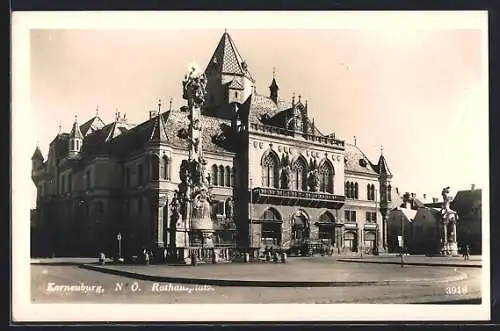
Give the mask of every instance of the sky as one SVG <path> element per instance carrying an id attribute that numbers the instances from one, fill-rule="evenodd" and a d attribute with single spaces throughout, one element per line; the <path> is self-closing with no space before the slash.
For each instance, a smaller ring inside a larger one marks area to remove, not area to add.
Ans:
<path id="1" fill-rule="evenodd" d="M 366 25 L 328 26 L 324 28 L 282 27 L 239 26 L 218 22 L 206 28 L 168 27 L 142 29 L 136 28 L 118 28 L 34 29 L 30 31 L 29 50 L 30 72 L 29 76 L 30 120 L 33 124 L 26 145 L 34 150 L 37 143 L 46 158 L 49 142 L 56 136 L 60 124 L 63 132 L 69 132 L 76 114 L 80 123 L 94 116 L 98 107 L 101 118 L 109 124 L 117 110 L 126 114 L 129 121 L 137 124 L 147 120 L 149 109 L 156 109 L 159 98 L 166 109 L 170 97 L 176 109 L 186 103 L 182 98 L 182 80 L 192 60 L 205 69 L 226 27 L 256 82 L 258 93 L 268 95 L 274 67 L 281 100 L 291 100 L 293 93 L 308 101 L 310 116 L 314 117 L 317 127 L 325 134 L 335 132 L 337 137 L 349 143 L 356 143 L 372 162 L 376 163 L 383 147 L 383 153 L 394 176 L 392 185 L 401 191 L 415 192 L 417 196 L 440 197 L 441 188 L 449 185 L 453 191 L 469 188 L 473 184 L 484 189 L 488 176 L 488 126 L 486 52 L 484 30 L 450 24 L 449 27 L 432 29 L 424 18 L 411 25 L 400 28 L 370 28 Z M 31 196 L 35 206 L 35 190 L 33 185 Z"/>

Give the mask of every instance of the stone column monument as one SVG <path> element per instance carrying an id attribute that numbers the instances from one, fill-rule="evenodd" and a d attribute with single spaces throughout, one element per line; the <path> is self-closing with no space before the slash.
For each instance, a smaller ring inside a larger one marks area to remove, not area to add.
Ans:
<path id="1" fill-rule="evenodd" d="M 210 190 L 206 168 L 206 162 L 203 157 L 203 148 L 202 143 L 203 133 L 201 123 L 201 108 L 205 102 L 207 81 L 205 76 L 194 64 L 185 76 L 183 83 L 183 98 L 187 100 L 189 112 L 188 118 L 189 122 L 189 152 L 188 159 L 182 161 L 180 168 L 180 177 L 181 181 L 174 206 L 176 210 L 172 215 L 178 218 L 178 225 L 184 228 L 184 235 L 176 238 L 176 247 L 184 247 L 183 258 L 187 263 L 190 257 L 187 248 L 194 246 L 209 248 L 213 247 L 212 237 L 214 232 L 214 226 L 211 218 L 210 197 Z"/>
<path id="2" fill-rule="evenodd" d="M 441 240 L 440 251 L 441 255 L 457 255 L 458 253 L 457 237 L 456 232 L 456 224 L 458 220 L 458 214 L 450 208 L 450 203 L 452 199 L 450 195 L 450 187 L 446 187 L 442 189 L 443 202 L 441 212 Z"/>

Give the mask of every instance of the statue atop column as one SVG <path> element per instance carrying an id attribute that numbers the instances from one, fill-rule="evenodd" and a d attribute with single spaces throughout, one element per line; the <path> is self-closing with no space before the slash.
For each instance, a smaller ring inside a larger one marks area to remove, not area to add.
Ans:
<path id="1" fill-rule="evenodd" d="M 213 246 L 212 240 L 213 226 L 210 210 L 210 189 L 209 176 L 206 170 L 207 163 L 203 156 L 203 130 L 201 118 L 201 109 L 205 102 L 207 92 L 206 89 L 207 80 L 204 74 L 200 71 L 196 65 L 192 65 L 183 80 L 183 98 L 187 100 L 189 112 L 188 117 L 189 122 L 188 129 L 188 139 L 189 152 L 188 159 L 182 161 L 180 169 L 180 178 L 179 191 L 185 224 L 189 224 L 190 238 L 189 242 L 190 246 L 200 244 L 205 247 L 209 247 Z"/>
<path id="2" fill-rule="evenodd" d="M 456 235 L 457 228 L 458 214 L 450 208 L 450 202 L 452 201 L 452 197 L 450 194 L 450 186 L 443 188 L 442 193 L 443 201 L 441 209 L 441 255 L 455 255 L 458 253 L 457 234 Z"/>

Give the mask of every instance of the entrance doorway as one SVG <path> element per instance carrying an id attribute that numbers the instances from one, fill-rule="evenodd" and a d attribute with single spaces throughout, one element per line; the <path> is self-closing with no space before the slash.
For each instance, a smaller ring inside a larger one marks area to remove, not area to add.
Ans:
<path id="1" fill-rule="evenodd" d="M 308 216 L 302 211 L 297 211 L 292 217 L 292 238 L 296 243 L 303 242 L 307 241 L 310 236 L 310 232 Z"/>

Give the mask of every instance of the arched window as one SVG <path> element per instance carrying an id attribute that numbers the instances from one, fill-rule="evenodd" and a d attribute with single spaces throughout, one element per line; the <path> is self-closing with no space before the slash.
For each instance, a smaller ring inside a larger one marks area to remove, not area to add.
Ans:
<path id="1" fill-rule="evenodd" d="M 357 199 L 358 199 L 358 185 L 357 181 L 354 185 L 354 198 Z"/>
<path id="2" fill-rule="evenodd" d="M 161 164 L 161 171 L 160 169 L 162 179 L 167 180 L 171 179 L 170 178 L 170 162 L 169 158 L 165 155 L 166 156 L 163 156 Z"/>
<path id="3" fill-rule="evenodd" d="M 213 165 L 212 168 L 212 184 L 215 186 L 219 185 L 218 184 L 218 169 L 217 165 Z"/>
<path id="4" fill-rule="evenodd" d="M 355 194 L 354 196 L 354 183 L 350 182 L 349 187 L 349 198 L 354 198 Z"/>
<path id="5" fill-rule="evenodd" d="M 334 172 L 333 168 L 329 162 L 325 161 L 320 167 L 319 171 L 320 187 L 320 191 L 322 192 L 333 193 L 333 178 Z"/>
<path id="6" fill-rule="evenodd" d="M 224 168 L 221 164 L 219 167 L 219 171 L 218 176 L 219 174 L 218 181 L 218 185 L 220 186 L 224 186 Z"/>
<path id="7" fill-rule="evenodd" d="M 293 163 L 292 168 L 292 189 L 295 190 L 301 190 L 306 191 L 307 189 L 307 167 L 306 163 L 303 158 L 299 158 Z"/>
<path id="8" fill-rule="evenodd" d="M 388 187 L 388 201 L 391 201 L 392 197 L 391 196 L 391 190 L 392 188 L 390 184 Z"/>
<path id="9" fill-rule="evenodd" d="M 230 185 L 232 187 L 236 186 L 235 185 L 236 169 L 234 166 L 231 170 Z"/>
<path id="10" fill-rule="evenodd" d="M 265 210 L 261 217 L 261 220 L 264 221 L 281 221 L 281 217 L 279 213 L 273 208 L 268 208 L 270 209 Z"/>
<path id="11" fill-rule="evenodd" d="M 225 185 L 226 187 L 230 187 L 231 185 L 231 170 L 229 166 L 226 166 L 225 171 Z"/>
<path id="12" fill-rule="evenodd" d="M 348 199 L 350 196 L 350 183 L 348 180 L 345 184 L 345 195 Z"/>
<path id="13" fill-rule="evenodd" d="M 367 200 L 372 200 L 371 197 L 371 185 L 369 184 L 367 184 Z"/>
<path id="14" fill-rule="evenodd" d="M 267 153 L 262 162 L 262 185 L 266 187 L 271 187 L 278 188 L 278 161 L 276 156 L 271 153 Z"/>

